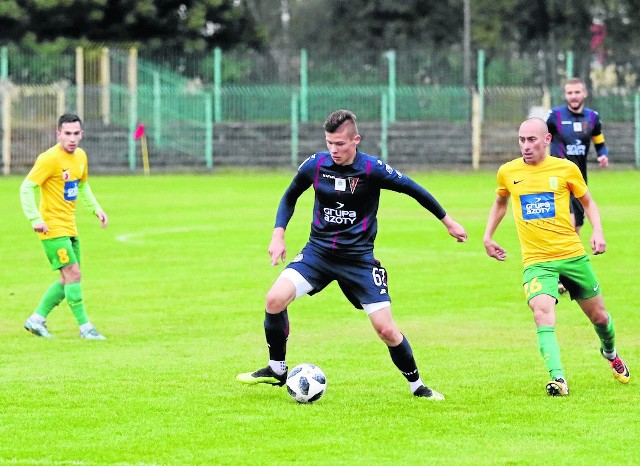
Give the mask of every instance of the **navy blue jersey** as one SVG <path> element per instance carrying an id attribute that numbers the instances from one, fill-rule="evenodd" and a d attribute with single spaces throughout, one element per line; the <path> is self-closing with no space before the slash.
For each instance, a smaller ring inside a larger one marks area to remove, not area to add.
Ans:
<path id="1" fill-rule="evenodd" d="M 315 198 L 309 244 L 345 257 L 356 257 L 372 252 L 377 231 L 377 214 L 381 190 L 386 189 L 410 195 L 439 219 L 444 218 L 446 214 L 443 208 L 429 192 L 417 183 L 375 157 L 358 151 L 352 165 L 342 166 L 334 163 L 329 152 L 320 152 L 313 155 L 304 161 L 283 196 L 279 205 L 276 217 L 275 227 L 286 227 L 293 214 L 296 202 L 302 193 L 312 186 L 315 191 Z"/>
<path id="2" fill-rule="evenodd" d="M 586 182 L 587 179 L 587 158 L 591 142 L 593 142 L 598 156 L 608 155 L 599 114 L 593 110 L 585 107 L 581 113 L 574 113 L 566 106 L 552 108 L 547 117 L 547 123 L 549 131 L 552 135 L 550 154 L 556 157 L 569 159 L 578 166 Z"/>

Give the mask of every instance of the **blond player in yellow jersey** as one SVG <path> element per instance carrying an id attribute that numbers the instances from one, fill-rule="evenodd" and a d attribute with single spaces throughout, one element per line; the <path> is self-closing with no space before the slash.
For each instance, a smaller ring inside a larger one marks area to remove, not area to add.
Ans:
<path id="1" fill-rule="evenodd" d="M 34 313 L 26 320 L 24 328 L 35 335 L 48 338 L 54 336 L 48 331 L 46 320 L 51 311 L 66 298 L 68 304 L 80 328 L 80 337 L 91 340 L 102 340 L 106 338 L 98 332 L 89 320 L 84 305 L 81 286 L 80 257 L 80 248 L 75 219 L 76 199 L 79 197 L 99 219 L 103 228 L 108 225 L 108 217 L 93 195 L 88 182 L 88 166 L 87 155 L 78 145 L 83 136 L 82 122 L 77 115 L 65 114 L 58 119 L 57 144 L 39 155 L 33 167 L 20 187 L 20 196 L 23 210 L 33 229 L 39 236 L 52 269 L 60 271 L 60 278 L 47 289 Z M 40 188 L 40 209 L 36 205 L 35 190 Z"/>
<path id="2" fill-rule="evenodd" d="M 562 367 L 558 342 L 555 335 L 555 308 L 558 301 L 558 279 L 562 280 L 571 296 L 575 300 L 592 323 L 601 343 L 600 353 L 608 360 L 615 378 L 622 383 L 628 383 L 630 379 L 629 369 L 616 352 L 614 327 L 611 317 L 605 308 L 600 286 L 588 256 L 573 225 L 569 207 L 571 194 L 580 201 L 593 229 L 590 245 L 594 254 L 603 254 L 606 248 L 599 211 L 577 166 L 568 160 L 547 156 L 546 149 L 552 140 L 546 123 L 540 118 L 530 118 L 522 123 L 519 130 L 519 144 L 522 157 L 502 165 L 497 172 L 497 196 L 490 212 L 483 240 L 487 255 L 501 261 L 506 260 L 506 251 L 491 238 L 505 215 L 510 197 L 521 249 L 524 268 L 523 279 L 524 293 L 536 324 L 539 349 L 550 376 L 546 389 L 548 396 L 567 396 L 569 391 L 566 377 Z"/>

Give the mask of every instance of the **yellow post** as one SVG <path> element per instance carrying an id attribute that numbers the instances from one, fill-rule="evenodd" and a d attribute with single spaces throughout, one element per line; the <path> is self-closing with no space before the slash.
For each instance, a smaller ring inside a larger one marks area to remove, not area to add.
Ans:
<path id="1" fill-rule="evenodd" d="M 136 124 L 138 120 L 137 113 L 137 48 L 130 47 L 127 67 L 129 107 L 128 111 L 129 121 L 129 131 L 132 135 L 136 130 Z M 136 143 L 134 138 L 128 138 L 128 155 L 130 170 L 135 172 L 136 162 Z"/>
<path id="2" fill-rule="evenodd" d="M 147 144 L 146 135 L 142 135 L 141 139 L 141 143 L 143 162 L 143 168 L 145 176 L 150 174 L 149 158 Z"/>
<path id="3" fill-rule="evenodd" d="M 77 115 L 84 121 L 84 56 L 82 47 L 76 47 L 76 77 L 77 99 L 76 103 L 77 105 Z"/>
<path id="4" fill-rule="evenodd" d="M 545 111 L 550 110 L 551 108 L 551 101 L 550 92 L 548 88 L 544 86 L 543 90 L 542 105 Z"/>
<path id="5" fill-rule="evenodd" d="M 137 92 L 137 84 L 138 86 L 137 77 L 137 63 L 138 57 L 137 48 L 133 47 L 129 49 L 129 53 L 127 65 L 128 86 L 131 93 Z"/>
<path id="6" fill-rule="evenodd" d="M 3 171 L 3 175 L 7 175 L 10 173 L 11 157 L 11 84 L 6 81 L 5 86 L 3 104 L 3 114 L 2 125 L 3 129 L 2 150 Z"/>
<path id="7" fill-rule="evenodd" d="M 62 84 L 56 83 L 54 87 L 56 94 L 56 115 L 59 116 L 65 113 L 65 89 Z"/>
<path id="8" fill-rule="evenodd" d="M 543 92 L 542 105 L 544 110 L 547 111 L 551 109 L 551 101 L 550 92 L 548 88 L 544 86 Z M 547 146 L 546 153 L 548 156 L 550 153 L 550 146 Z"/>
<path id="9" fill-rule="evenodd" d="M 103 124 L 108 126 L 110 123 L 110 69 L 109 50 L 107 47 L 103 47 L 101 52 L 100 69 L 101 95 L 101 115 Z"/>
<path id="10" fill-rule="evenodd" d="M 480 94 L 474 89 L 472 96 L 472 166 L 474 170 L 478 170 L 479 168 L 481 153 L 481 140 L 482 122 Z"/>

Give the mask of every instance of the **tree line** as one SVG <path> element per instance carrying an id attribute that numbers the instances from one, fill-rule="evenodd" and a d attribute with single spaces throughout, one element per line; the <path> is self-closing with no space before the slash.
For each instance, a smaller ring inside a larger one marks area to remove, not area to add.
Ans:
<path id="1" fill-rule="evenodd" d="M 485 49 L 488 56 L 500 53 L 560 53 L 567 50 L 592 52 L 595 58 L 624 67 L 640 67 L 640 20 L 638 0 L 594 0 L 587 2 L 569 2 L 561 0 L 212 0 L 0 0 L 0 43 L 16 43 L 35 50 L 55 44 L 61 46 L 86 42 L 136 46 L 142 49 L 182 51 L 243 48 L 265 51 L 275 48 L 307 48 L 327 56 L 334 54 L 362 54 L 389 49 L 462 47 L 465 30 L 465 2 L 469 2 L 470 45 L 473 50 Z"/>

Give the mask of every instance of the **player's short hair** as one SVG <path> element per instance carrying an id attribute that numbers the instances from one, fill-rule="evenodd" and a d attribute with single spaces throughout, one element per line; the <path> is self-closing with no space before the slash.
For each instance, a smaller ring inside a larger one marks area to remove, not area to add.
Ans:
<path id="1" fill-rule="evenodd" d="M 351 124 L 353 128 L 353 134 L 358 134 L 358 130 L 356 122 L 356 115 L 352 112 L 348 110 L 338 110 L 331 113 L 327 118 L 323 125 L 326 132 L 333 133 L 337 131 L 340 126 L 347 122 Z"/>
<path id="2" fill-rule="evenodd" d="M 61 128 L 64 123 L 70 123 L 79 122 L 82 130 L 83 126 L 82 121 L 78 115 L 74 114 L 67 113 L 60 116 L 58 120 L 58 129 L 62 129 Z"/>
<path id="3" fill-rule="evenodd" d="M 570 78 L 566 80 L 565 79 L 564 86 L 569 85 L 582 84 L 585 89 L 586 89 L 586 83 L 583 79 L 579 78 Z"/>

